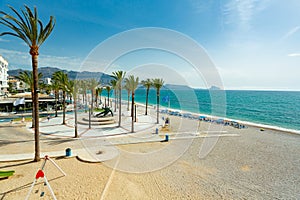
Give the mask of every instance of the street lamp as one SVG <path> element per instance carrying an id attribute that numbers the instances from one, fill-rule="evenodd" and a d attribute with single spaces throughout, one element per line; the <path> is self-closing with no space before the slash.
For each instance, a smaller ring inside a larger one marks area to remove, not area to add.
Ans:
<path id="1" fill-rule="evenodd" d="M 88 106 L 89 110 L 89 129 L 91 129 L 91 105 Z"/>

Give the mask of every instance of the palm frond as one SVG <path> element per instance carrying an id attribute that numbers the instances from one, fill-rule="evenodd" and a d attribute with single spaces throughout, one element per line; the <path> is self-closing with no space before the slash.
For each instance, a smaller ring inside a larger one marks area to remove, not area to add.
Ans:
<path id="1" fill-rule="evenodd" d="M 25 34 L 28 38 L 30 35 L 30 33 L 28 27 L 27 27 L 23 24 L 17 20 L 17 19 L 12 16 L 8 15 L 6 15 L 3 17 L 11 20 L 15 22 L 18 26 L 17 28 L 14 24 L 13 24 L 7 20 L 5 19 L 1 19 L 4 21 L 9 24 L 10 24 L 11 29 L 15 30 L 17 32 L 21 33 L 23 36 L 24 38 Z"/>
<path id="2" fill-rule="evenodd" d="M 24 5 L 25 9 L 21 9 L 21 14 L 15 9 L 11 6 L 8 6 L 16 16 L 16 17 L 10 15 L 5 12 L 1 11 L 0 12 L 3 16 L 0 19 L 0 23 L 6 26 L 10 29 L 13 30 L 14 34 L 11 34 L 11 32 L 7 32 L 0 34 L 3 35 L 12 35 L 21 38 L 28 46 L 32 47 L 36 45 L 39 46 L 46 40 L 53 30 L 55 26 L 55 18 L 52 16 L 50 16 L 50 19 L 46 27 L 44 27 L 42 22 L 38 19 L 38 14 L 37 9 L 38 8 L 34 7 L 33 12 L 28 6 Z"/>

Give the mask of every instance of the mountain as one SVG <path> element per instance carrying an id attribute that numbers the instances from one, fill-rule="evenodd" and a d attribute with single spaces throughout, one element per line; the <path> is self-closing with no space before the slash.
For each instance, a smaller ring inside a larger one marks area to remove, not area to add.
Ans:
<path id="1" fill-rule="evenodd" d="M 219 87 L 215 86 L 211 86 L 209 90 L 221 90 Z"/>
<path id="2" fill-rule="evenodd" d="M 186 85 L 180 85 L 170 84 L 166 84 L 162 87 L 170 90 L 188 90 L 192 89 L 192 88 Z"/>
<path id="3" fill-rule="evenodd" d="M 41 67 L 40 69 L 39 67 L 39 72 L 43 74 L 43 78 L 51 78 L 53 73 L 57 72 L 58 71 L 62 71 L 65 73 L 67 73 L 68 77 L 72 80 L 77 79 L 79 80 L 84 79 L 88 79 L 93 78 L 97 79 L 99 78 L 103 84 L 109 84 L 112 79 L 110 76 L 110 75 L 100 72 L 92 72 L 84 71 L 80 72 L 76 71 L 71 71 L 63 70 L 58 68 L 52 67 Z M 21 71 L 30 71 L 28 70 L 17 69 L 13 70 L 9 70 L 8 72 L 9 76 L 18 76 Z"/>

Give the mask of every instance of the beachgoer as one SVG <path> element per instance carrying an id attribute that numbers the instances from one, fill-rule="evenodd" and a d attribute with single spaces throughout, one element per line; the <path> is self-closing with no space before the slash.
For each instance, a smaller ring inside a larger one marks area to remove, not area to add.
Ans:
<path id="1" fill-rule="evenodd" d="M 171 120 L 167 117 L 165 121 L 165 124 L 168 125 L 169 125 L 170 121 Z"/>
<path id="2" fill-rule="evenodd" d="M 50 119 L 50 115 L 47 116 L 48 121 L 48 123 Z"/>
<path id="3" fill-rule="evenodd" d="M 25 118 L 23 116 L 21 122 L 24 123 L 25 122 Z"/>

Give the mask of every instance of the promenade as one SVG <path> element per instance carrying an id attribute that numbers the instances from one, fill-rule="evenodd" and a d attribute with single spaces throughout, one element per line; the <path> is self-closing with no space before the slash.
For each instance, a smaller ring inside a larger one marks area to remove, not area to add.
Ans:
<path id="1" fill-rule="evenodd" d="M 155 134 L 156 128 L 160 128 L 161 124 L 156 124 L 156 119 L 152 116 L 147 116 L 140 114 L 137 115 L 137 121 L 134 126 L 135 132 L 131 134 L 131 118 L 126 110 L 123 114 L 121 127 L 118 127 L 117 116 L 115 116 L 115 123 L 108 125 L 94 125 L 89 129 L 88 125 L 82 125 L 78 124 L 78 138 L 74 138 L 75 133 L 74 122 L 74 114 L 66 114 L 66 124 L 62 125 L 62 114 L 57 117 L 53 117 L 49 120 L 41 117 L 40 126 L 41 158 L 47 155 L 53 157 L 64 156 L 66 148 L 71 148 L 71 152 L 72 156 L 76 156 L 81 160 L 92 162 L 99 162 L 111 159 L 118 155 L 118 150 L 114 145 L 148 142 L 158 142 L 164 139 L 164 135 Z M 1 138 L 8 138 L 6 150 L 0 152 L 0 161 L 11 161 L 33 159 L 34 155 L 33 149 L 34 141 L 28 133 L 34 133 L 30 123 L 26 123 L 26 127 L 22 127 L 21 122 L 14 122 L 15 123 L 5 127 L 11 131 Z M 14 134 L 19 135 L 13 132 L 15 128 L 20 128 L 24 129 L 22 138 L 17 138 Z M 79 113 L 78 118 L 88 117 L 88 113 Z M 22 142 L 22 147 L 13 148 L 14 145 L 20 144 Z M 11 138 L 16 138 L 16 140 L 12 142 Z"/>

